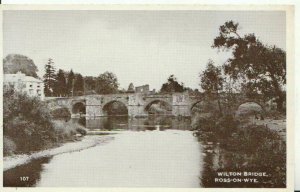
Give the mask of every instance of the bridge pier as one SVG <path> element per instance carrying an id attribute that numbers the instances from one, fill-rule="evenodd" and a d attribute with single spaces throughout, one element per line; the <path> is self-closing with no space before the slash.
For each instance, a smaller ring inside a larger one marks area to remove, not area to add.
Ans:
<path id="1" fill-rule="evenodd" d="M 172 115 L 175 116 L 183 116 L 187 117 L 191 116 L 191 112 L 190 107 L 189 105 L 173 105 L 172 108 Z"/>
<path id="2" fill-rule="evenodd" d="M 86 117 L 87 119 L 91 119 L 96 117 L 103 116 L 103 113 L 101 105 L 101 99 L 98 97 L 87 97 L 86 100 Z"/>
<path id="3" fill-rule="evenodd" d="M 129 105 L 128 108 L 128 116 L 131 117 L 143 117 L 148 116 L 148 112 L 147 114 L 144 109 L 144 105 Z"/>

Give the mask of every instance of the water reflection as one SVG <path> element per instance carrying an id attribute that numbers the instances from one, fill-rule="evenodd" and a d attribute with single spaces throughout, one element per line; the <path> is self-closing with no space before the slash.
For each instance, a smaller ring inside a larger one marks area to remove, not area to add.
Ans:
<path id="1" fill-rule="evenodd" d="M 36 159 L 25 165 L 19 166 L 8 170 L 3 173 L 3 185 L 6 187 L 26 187 L 35 186 L 38 181 L 39 181 L 41 176 L 41 172 L 43 171 L 43 165 L 49 163 L 52 158 L 53 157 L 43 157 L 45 158 Z M 22 182 L 21 177 L 24 177 L 23 181 Z M 28 180 L 27 182 L 27 178 L 28 176 Z"/>
<path id="2" fill-rule="evenodd" d="M 150 116 L 147 118 L 129 118 L 126 116 L 118 116 L 120 117 L 111 116 L 109 117 L 104 117 L 93 119 L 84 120 L 86 121 L 82 124 L 86 124 L 86 128 L 93 130 L 93 129 L 108 130 L 128 130 L 135 131 L 158 130 L 163 131 L 167 129 L 186 130 L 190 130 L 191 119 L 187 118 L 180 118 L 182 119 L 165 116 Z M 83 121 L 81 120 L 76 120 L 79 121 Z"/>

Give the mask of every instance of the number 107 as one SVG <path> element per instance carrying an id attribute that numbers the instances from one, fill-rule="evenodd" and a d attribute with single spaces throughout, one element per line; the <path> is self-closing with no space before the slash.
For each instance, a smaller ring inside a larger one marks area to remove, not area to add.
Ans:
<path id="1" fill-rule="evenodd" d="M 29 181 L 29 177 L 27 176 L 23 176 L 19 178 L 21 179 L 19 180 L 24 181 Z"/>

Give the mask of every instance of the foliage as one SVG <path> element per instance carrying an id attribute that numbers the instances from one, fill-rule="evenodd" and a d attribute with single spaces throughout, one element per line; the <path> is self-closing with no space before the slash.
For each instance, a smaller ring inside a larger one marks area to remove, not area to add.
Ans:
<path id="1" fill-rule="evenodd" d="M 185 90 L 183 83 L 179 84 L 176 77 L 173 75 L 172 75 L 168 78 L 167 82 L 162 85 L 160 92 L 165 93 L 184 92 Z"/>
<path id="2" fill-rule="evenodd" d="M 74 134 L 75 135 L 77 133 L 84 135 L 86 134 L 86 132 L 85 128 L 77 123 L 70 121 L 67 122 L 58 120 L 54 120 L 53 123 L 55 130 L 56 135 L 58 135 L 58 139 L 61 141 L 70 140 Z"/>
<path id="3" fill-rule="evenodd" d="M 84 81 L 82 75 L 78 73 L 79 74 L 75 74 L 74 90 L 74 95 L 78 96 L 79 95 L 83 95 L 84 93 Z"/>
<path id="4" fill-rule="evenodd" d="M 59 108 L 55 109 L 50 112 L 51 114 L 53 119 L 58 119 L 65 118 L 63 119 L 69 120 L 71 118 L 71 114 L 68 108 Z"/>
<path id="5" fill-rule="evenodd" d="M 71 139 L 77 133 L 85 134 L 86 132 L 84 128 L 75 122 L 70 121 L 70 113 L 68 109 L 62 108 L 54 110 L 50 113 L 45 103 L 44 103 L 35 97 L 30 97 L 25 94 L 13 91 L 15 89 L 4 89 L 3 100 L 3 123 L 4 145 L 4 155 L 11 155 L 14 153 L 28 153 L 51 147 L 59 142 Z M 65 116 L 63 120 L 60 119 Z"/>
<path id="6" fill-rule="evenodd" d="M 3 60 L 3 69 L 5 74 L 14 74 L 20 71 L 28 76 L 32 76 L 36 78 L 38 77 L 37 75 L 37 71 L 38 71 L 37 67 L 34 63 L 34 61 L 26 56 L 18 54 L 8 54 Z"/>
<path id="7" fill-rule="evenodd" d="M 30 97 L 24 94 L 15 92 L 13 89 L 5 89 L 4 91 L 3 98 L 4 102 L 3 103 L 3 131 L 4 135 L 12 139 L 16 146 L 16 152 L 28 152 L 38 150 L 45 146 L 55 138 L 54 129 L 51 122 L 51 116 L 46 107 L 38 98 Z"/>
<path id="8" fill-rule="evenodd" d="M 135 91 L 133 83 L 130 83 L 128 87 L 127 93 L 134 93 Z"/>
<path id="9" fill-rule="evenodd" d="M 55 72 L 54 63 L 51 58 L 49 58 L 47 64 L 45 66 L 45 73 L 43 77 L 44 77 L 44 88 L 45 96 L 53 96 L 55 88 L 56 82 L 56 77 Z"/>
<path id="10" fill-rule="evenodd" d="M 99 75 L 97 79 L 96 86 L 96 92 L 99 94 L 108 94 L 117 93 L 119 84 L 118 81 L 118 80 L 115 74 L 111 72 L 106 72 L 104 73 Z"/>
<path id="11" fill-rule="evenodd" d="M 216 122 L 215 128 L 216 128 L 217 133 L 220 137 L 227 138 L 233 134 L 231 133 L 233 133 L 237 130 L 239 123 L 236 119 L 234 119 L 233 115 L 229 115 L 227 114 L 219 118 Z"/>
<path id="12" fill-rule="evenodd" d="M 61 69 L 59 69 L 56 75 L 55 87 L 54 92 L 55 90 L 55 95 L 58 96 L 63 97 L 67 95 L 67 85 L 64 71 Z"/>
<path id="13" fill-rule="evenodd" d="M 269 99 L 275 96 L 276 98 L 277 106 L 279 111 L 283 111 L 283 104 L 285 100 L 285 95 L 283 88 L 286 83 L 286 52 L 283 50 L 275 46 L 269 46 L 264 44 L 259 40 L 258 40 L 254 34 L 248 34 L 241 36 L 238 32 L 238 28 L 239 24 L 232 21 L 228 21 L 219 28 L 219 35 L 214 40 L 213 48 L 232 50 L 232 57 L 228 59 L 224 66 L 224 72 L 235 80 L 243 80 L 242 86 L 247 95 L 253 96 L 253 94 L 263 94 L 266 99 Z"/>
<path id="14" fill-rule="evenodd" d="M 16 145 L 15 143 L 10 137 L 4 136 L 3 139 L 3 154 L 6 155 L 12 155 L 13 153 L 16 149 Z"/>
<path id="15" fill-rule="evenodd" d="M 223 89 L 223 82 L 224 81 L 221 75 L 221 68 L 215 66 L 213 61 L 211 60 L 209 60 L 205 71 L 204 71 L 200 74 L 201 82 L 201 86 L 204 91 L 208 93 L 216 93 Z"/>
<path id="16" fill-rule="evenodd" d="M 201 86 L 203 90 L 204 90 L 206 94 L 216 94 L 218 102 L 219 110 L 220 114 L 222 114 L 222 110 L 220 102 L 219 93 L 219 91 L 223 89 L 223 84 L 224 80 L 222 76 L 221 75 L 221 69 L 218 67 L 214 66 L 214 62 L 211 60 L 209 60 L 205 71 L 204 71 L 200 74 L 201 82 Z"/>
<path id="17" fill-rule="evenodd" d="M 240 122 L 236 120 L 233 116 L 226 115 L 218 118 L 214 116 L 203 118 L 197 116 L 193 117 L 192 126 L 198 139 L 205 145 L 204 150 L 205 154 L 204 159 L 204 169 L 201 176 L 201 181 L 204 187 L 286 187 L 286 150 L 285 142 L 276 131 L 271 130 L 264 126 L 260 125 L 246 124 L 246 126 L 241 126 Z M 215 178 L 218 177 L 218 172 L 244 172 L 242 171 L 255 172 L 266 172 L 269 176 L 259 178 L 260 182 L 256 183 L 244 183 L 246 182 L 237 183 L 215 182 Z M 206 145 L 209 143 L 214 143 L 210 145 Z M 212 153 L 207 151 L 213 151 Z"/>
<path id="18" fill-rule="evenodd" d="M 86 77 L 84 77 L 85 86 L 84 84 L 85 92 L 87 94 L 95 94 L 97 78 L 96 77 L 88 76 Z"/>
<path id="19" fill-rule="evenodd" d="M 72 68 L 68 74 L 67 81 L 67 87 L 68 95 L 71 96 L 74 94 L 74 83 L 75 73 L 74 75 Z"/>

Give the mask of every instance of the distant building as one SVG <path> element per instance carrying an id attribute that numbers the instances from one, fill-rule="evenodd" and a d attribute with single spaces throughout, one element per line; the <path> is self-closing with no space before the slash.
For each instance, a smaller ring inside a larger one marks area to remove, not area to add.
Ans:
<path id="1" fill-rule="evenodd" d="M 20 72 L 19 72 L 15 74 L 4 74 L 4 78 L 3 83 L 4 83 L 4 87 L 11 87 L 18 91 L 25 93 L 29 96 L 35 97 L 39 97 L 42 100 L 44 100 L 45 96 L 44 95 L 44 84 L 42 80 L 35 78 L 31 76 L 27 76 L 24 74 Z"/>
<path id="2" fill-rule="evenodd" d="M 143 93 L 148 94 L 149 92 L 149 85 L 147 84 L 148 85 L 144 85 L 136 87 L 135 90 L 136 93 Z"/>
<path id="3" fill-rule="evenodd" d="M 135 92 L 137 93 L 150 94 L 155 94 L 155 90 L 154 88 L 151 92 L 149 86 L 148 84 L 147 84 L 142 86 L 138 86 L 135 88 Z"/>

